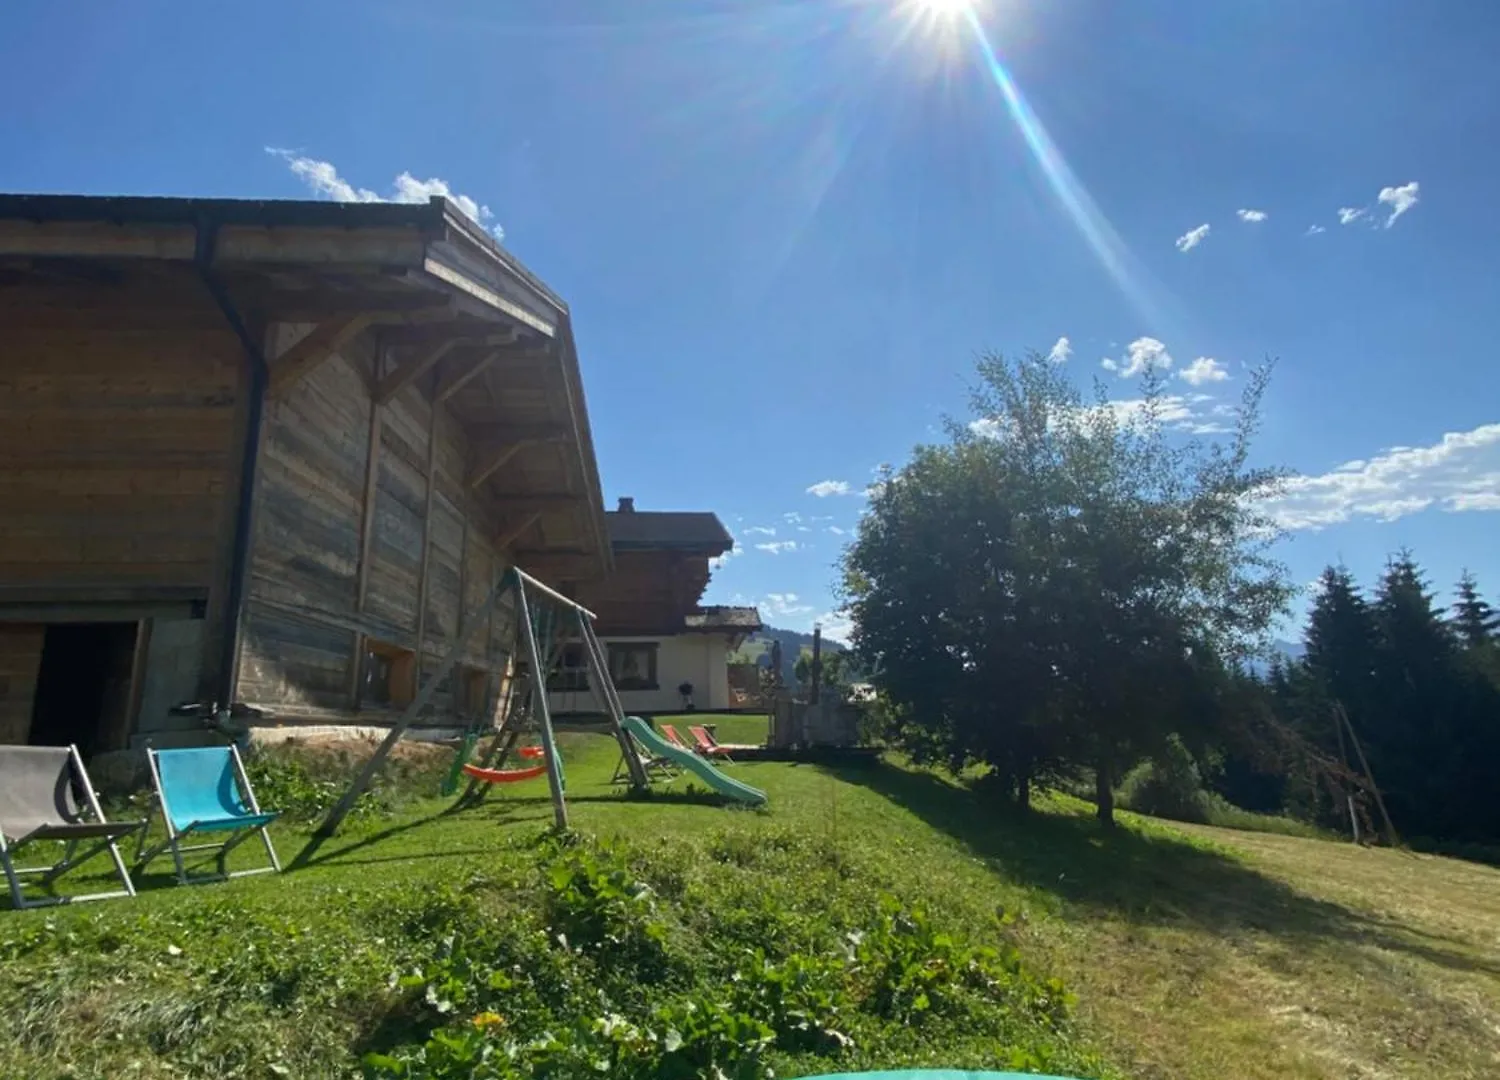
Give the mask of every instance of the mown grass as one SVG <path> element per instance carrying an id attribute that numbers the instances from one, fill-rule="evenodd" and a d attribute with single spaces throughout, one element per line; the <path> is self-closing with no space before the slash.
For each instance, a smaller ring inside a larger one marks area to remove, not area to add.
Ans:
<path id="1" fill-rule="evenodd" d="M 721 808 L 680 782 L 648 800 L 628 801 L 606 783 L 617 754 L 605 739 L 581 736 L 566 747 L 572 825 L 592 840 L 564 851 L 543 840 L 552 815 L 543 782 L 496 790 L 481 808 L 453 815 L 435 798 L 362 818 L 299 872 L 184 890 L 158 871 L 135 901 L 0 916 L 0 1007 L 11 1021 L 0 1039 L 0 1076 L 358 1076 L 360 1056 L 373 1052 L 398 1062 L 428 1055 L 434 1034 L 501 1047 L 543 1025 L 575 1049 L 661 1064 L 665 1029 L 676 1023 L 703 1047 L 732 1035 L 754 1043 L 766 1015 L 777 1034 L 755 1060 L 782 1075 L 904 1064 L 1046 1068 L 1082 1076 L 1314 1078 L 1500 1076 L 1500 873 L 1451 860 L 1125 817 L 1113 835 L 1100 830 L 1079 801 L 1046 796 L 1032 816 L 1018 819 L 944 777 L 891 764 L 833 769 L 775 762 L 734 767 L 772 798 L 764 812 Z M 1005 978 L 944 987 L 950 998 L 913 1023 L 877 984 L 912 985 L 868 974 L 925 939 L 915 971 L 963 966 L 931 956 L 937 934 L 954 950 L 989 949 Z M 549 929 L 571 918 L 585 937 L 618 938 L 606 948 L 563 948 Z M 715 718 L 724 741 L 757 741 L 754 718 Z M 851 933 L 885 939 L 878 956 L 850 959 Z M 631 1027 L 564 1036 L 590 1018 L 617 1015 Z M 919 913 L 927 930 L 890 936 L 893 913 Z M 276 836 L 288 862 L 305 834 L 286 826 Z M 526 982 L 495 990 L 490 974 L 520 968 Z M 1074 993 L 1073 1018 L 1058 1019 L 1051 1002 Z M 579 876 L 578 851 L 597 865 Z M 630 963 L 600 958 L 620 948 Z"/>

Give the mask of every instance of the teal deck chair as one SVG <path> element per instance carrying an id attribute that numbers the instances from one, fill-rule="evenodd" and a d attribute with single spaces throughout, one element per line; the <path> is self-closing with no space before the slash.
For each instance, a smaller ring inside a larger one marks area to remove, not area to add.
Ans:
<path id="1" fill-rule="evenodd" d="M 146 750 L 156 797 L 165 825 L 167 838 L 147 851 L 144 830 L 137 853 L 135 869 L 139 870 L 170 847 L 179 883 L 186 884 L 281 870 L 267 827 L 280 812 L 261 812 L 236 747 L 224 746 L 166 750 Z M 235 847 L 258 832 L 262 839 L 271 865 L 229 872 L 226 858 Z M 214 851 L 218 872 L 189 874 L 184 859 L 185 852 Z M 230 833 L 226 839 L 197 844 L 183 843 L 195 833 Z"/>

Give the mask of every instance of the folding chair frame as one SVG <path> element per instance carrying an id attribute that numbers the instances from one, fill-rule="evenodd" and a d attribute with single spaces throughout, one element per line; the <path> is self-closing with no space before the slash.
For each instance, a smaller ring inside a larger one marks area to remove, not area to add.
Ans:
<path id="1" fill-rule="evenodd" d="M 81 854 L 76 853 L 82 840 L 67 838 L 63 858 L 50 866 L 16 867 L 13 859 L 23 847 L 35 841 L 65 839 L 61 836 L 49 836 L 46 829 L 13 843 L 0 834 L 0 865 L 7 879 L 13 904 L 16 909 L 30 909 L 77 902 L 136 896 L 136 891 L 118 847 L 117 840 L 138 828 L 145 832 L 143 822 L 119 833 L 106 836 Z M 63 874 L 106 850 L 110 853 L 124 888 L 105 892 L 64 896 L 53 896 L 28 900 L 23 894 L 21 877 L 39 874 L 41 884 L 48 887 Z M 69 762 L 78 785 L 83 789 L 87 808 L 101 825 L 107 823 L 76 745 L 69 745 Z"/>
<path id="2" fill-rule="evenodd" d="M 678 774 L 669 759 L 662 757 L 654 757 L 640 752 L 637 747 L 638 758 L 646 773 L 648 781 L 653 778 L 659 779 L 663 782 L 670 782 L 676 779 Z M 627 762 L 622 752 L 610 781 L 611 785 L 632 782 Z"/>
<path id="3" fill-rule="evenodd" d="M 154 808 L 160 811 L 167 835 L 165 839 L 147 850 L 145 845 L 150 819 L 149 813 L 145 826 L 142 830 L 134 865 L 138 872 L 165 850 L 171 848 L 179 884 L 188 884 L 224 881 L 231 878 L 282 871 L 268 831 L 268 823 L 232 830 L 228 839 L 217 843 L 183 844 L 183 840 L 193 833 L 198 823 L 194 822 L 179 832 L 174 825 L 158 768 L 155 749 L 147 748 L 147 755 L 154 791 Z M 261 835 L 270 862 L 269 866 L 251 868 L 230 872 L 227 867 L 227 857 L 232 850 L 257 832 Z M 262 814 L 236 745 L 230 744 L 229 748 L 237 782 L 253 814 Z M 184 853 L 214 850 L 217 872 L 189 874 Z"/>

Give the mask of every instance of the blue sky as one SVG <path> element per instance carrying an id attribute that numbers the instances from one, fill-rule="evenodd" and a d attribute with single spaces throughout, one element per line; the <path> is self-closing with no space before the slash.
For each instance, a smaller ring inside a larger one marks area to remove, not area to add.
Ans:
<path id="1" fill-rule="evenodd" d="M 899 462 L 949 414 L 963 413 L 972 356 L 983 350 L 1059 349 L 1069 370 L 1129 401 L 1140 362 L 1168 363 L 1183 427 L 1210 428 L 1250 363 L 1280 357 L 1258 453 L 1304 475 L 1278 510 L 1292 531 L 1283 552 L 1299 582 L 1340 558 L 1369 581 L 1391 551 L 1409 544 L 1444 591 L 1467 565 L 1500 594 L 1500 384 L 1487 323 L 1499 295 L 1500 5 L 1347 1 L 1189 4 L 1174 0 L 987 0 L 978 13 L 998 69 L 963 20 L 938 23 L 897 0 L 323 3 L 195 4 L 7 5 L 0 22 L 0 190 L 271 197 L 421 197 L 440 188 L 465 197 L 572 306 L 606 496 L 633 495 L 642 509 L 715 509 L 737 535 L 741 549 L 717 571 L 709 600 L 758 602 L 770 622 L 804 628 L 833 610 L 834 564 L 876 465 Z"/>

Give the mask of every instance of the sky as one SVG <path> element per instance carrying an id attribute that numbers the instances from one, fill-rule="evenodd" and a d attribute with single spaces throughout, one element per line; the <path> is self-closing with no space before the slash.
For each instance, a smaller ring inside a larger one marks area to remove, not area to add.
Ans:
<path id="1" fill-rule="evenodd" d="M 640 509 L 715 510 L 738 540 L 716 571 L 706 602 L 758 604 L 770 624 L 842 634 L 835 569 L 877 469 L 940 437 L 944 417 L 965 418 L 975 356 L 1035 349 L 1129 403 L 1148 363 L 1168 376 L 1174 426 L 1211 439 L 1251 365 L 1277 359 L 1256 459 L 1300 474 L 1274 511 L 1288 532 L 1280 551 L 1298 584 L 1338 560 L 1372 583 L 1390 553 L 1409 546 L 1445 597 L 1464 567 L 1500 602 L 1500 380 L 1489 335 L 1499 289 L 1500 4 L 1411 5 L 1387 0 L 1189 4 L 1174 0 L 987 0 L 947 18 L 912 0 L 554 0 L 212 4 L 63 5 L 21 1 L 0 11 L 0 191 L 395 200 L 449 193 L 570 302 L 607 503 L 629 494 Z"/>

